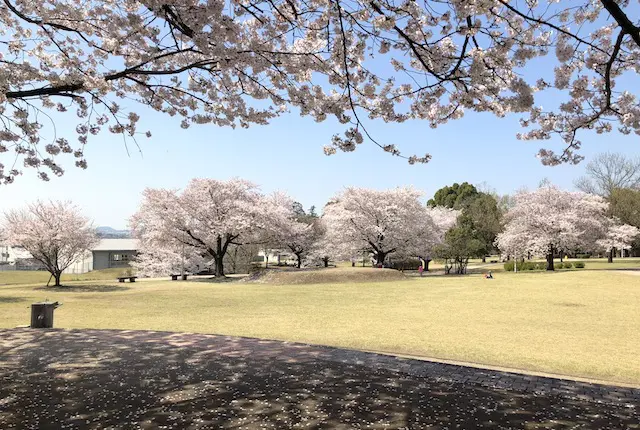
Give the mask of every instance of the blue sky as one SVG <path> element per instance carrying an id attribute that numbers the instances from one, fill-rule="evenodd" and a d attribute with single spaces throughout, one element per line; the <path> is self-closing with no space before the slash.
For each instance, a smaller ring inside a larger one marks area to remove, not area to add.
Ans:
<path id="1" fill-rule="evenodd" d="M 132 147 L 128 156 L 120 137 L 105 133 L 92 139 L 87 148 L 88 170 L 72 168 L 72 158 L 61 160 L 67 169 L 65 175 L 45 183 L 35 178 L 34 172 L 29 170 L 12 185 L 0 187 L 0 209 L 6 210 L 36 199 L 69 199 L 77 203 L 96 224 L 124 228 L 139 204 L 141 191 L 146 187 L 182 188 L 194 177 L 226 179 L 236 176 L 255 181 L 265 193 L 283 189 L 307 208 L 311 205 L 322 207 L 329 198 L 346 186 L 385 188 L 411 184 L 425 192 L 425 199 L 431 197 L 438 188 L 456 182 L 486 183 L 501 193 L 510 193 L 523 186 L 534 187 L 545 177 L 561 187 L 572 188 L 574 179 L 582 174 L 586 161 L 577 166 L 544 167 L 534 156 L 541 145 L 562 149 L 560 141 L 526 142 L 516 140 L 515 134 L 521 130 L 516 117 L 499 119 L 489 114 L 469 113 L 462 119 L 432 130 L 424 121 L 401 124 L 369 123 L 369 129 L 380 142 L 397 144 L 406 154 L 431 152 L 433 159 L 429 164 L 411 166 L 404 160 L 388 155 L 372 144 L 364 142 L 354 153 L 341 153 L 327 158 L 321 149 L 342 126 L 332 122 L 318 123 L 292 113 L 275 120 L 269 126 L 256 126 L 247 130 L 219 128 L 211 125 L 195 126 L 187 130 L 180 129 L 179 120 L 138 108 L 142 118 L 140 130 L 152 129 L 153 137 L 139 139 L 142 154 Z M 617 133 L 606 135 L 583 133 L 585 161 L 598 152 L 609 150 L 634 155 L 638 152 L 637 136 L 623 136 Z M 76 118 L 68 117 L 69 124 L 58 124 L 58 129 L 74 129 Z"/>

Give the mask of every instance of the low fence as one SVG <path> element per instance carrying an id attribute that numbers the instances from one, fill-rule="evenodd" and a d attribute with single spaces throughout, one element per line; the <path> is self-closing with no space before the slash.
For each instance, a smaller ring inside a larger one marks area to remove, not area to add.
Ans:
<path id="1" fill-rule="evenodd" d="M 0 272 L 19 271 L 46 271 L 46 269 L 40 266 L 25 265 L 11 264 L 0 264 Z M 92 262 L 85 262 L 83 263 L 74 264 L 67 269 L 62 273 L 69 274 L 79 274 L 86 273 L 92 270 Z"/>
<path id="2" fill-rule="evenodd" d="M 0 272 L 5 271 L 42 271 L 47 270 L 42 267 L 36 266 L 31 266 L 11 265 L 0 265 Z"/>

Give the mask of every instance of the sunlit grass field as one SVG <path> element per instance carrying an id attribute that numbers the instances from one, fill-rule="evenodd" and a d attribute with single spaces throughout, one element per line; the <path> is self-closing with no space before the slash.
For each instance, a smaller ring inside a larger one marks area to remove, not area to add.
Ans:
<path id="1" fill-rule="evenodd" d="M 51 276 L 47 271 L 0 271 L 0 286 L 4 285 L 27 284 L 39 284 L 46 285 Z M 75 281 L 107 280 L 111 281 L 116 279 L 118 276 L 122 276 L 125 270 L 120 269 L 108 269 L 90 272 L 82 274 L 63 274 L 61 279 L 63 284 L 66 282 Z"/>
<path id="2" fill-rule="evenodd" d="M 589 271 L 498 273 L 493 280 L 484 279 L 481 275 L 412 277 L 376 283 L 376 274 L 386 269 L 358 269 L 367 275 L 359 282 L 323 282 L 322 270 L 309 284 L 291 284 L 235 282 L 226 283 L 154 281 L 121 284 L 111 280 L 68 282 L 69 287 L 60 289 L 42 288 L 46 280 L 31 284 L 0 285 L 0 327 L 8 328 L 29 323 L 29 303 L 45 299 L 61 301 L 64 305 L 55 311 L 55 326 L 59 328 L 98 328 L 162 330 L 225 334 L 295 341 L 455 360 L 613 381 L 640 384 L 640 277 L 633 272 Z M 345 271 L 345 279 L 356 280 L 350 268 L 325 269 L 334 280 L 337 272 Z M 12 283 L 6 272 L 0 274 L 0 284 Z"/>

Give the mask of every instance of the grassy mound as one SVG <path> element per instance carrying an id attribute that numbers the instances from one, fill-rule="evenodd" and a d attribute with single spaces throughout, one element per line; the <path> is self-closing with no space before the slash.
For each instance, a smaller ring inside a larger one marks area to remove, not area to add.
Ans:
<path id="1" fill-rule="evenodd" d="M 404 274 L 396 270 L 390 269 L 366 268 L 351 267 L 341 268 L 300 269 L 270 269 L 262 272 L 258 275 L 247 278 L 246 282 L 253 282 L 280 285 L 309 284 L 346 283 L 379 282 L 407 280 L 407 278 Z"/>

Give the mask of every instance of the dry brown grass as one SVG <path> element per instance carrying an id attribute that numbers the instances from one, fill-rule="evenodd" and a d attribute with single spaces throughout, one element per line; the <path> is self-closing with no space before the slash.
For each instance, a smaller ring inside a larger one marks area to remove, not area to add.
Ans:
<path id="1" fill-rule="evenodd" d="M 256 276 L 248 277 L 245 282 L 267 284 L 282 285 L 342 283 L 383 282 L 392 281 L 400 281 L 407 280 L 407 277 L 402 273 L 396 270 L 388 269 L 349 267 L 336 267 L 332 268 L 312 269 L 269 269 Z"/>
<path id="2" fill-rule="evenodd" d="M 0 327 L 13 327 L 29 323 L 29 304 L 46 299 L 64 303 L 56 312 L 55 327 L 66 328 L 144 329 L 224 334 L 303 342 L 461 361 L 636 384 L 640 384 L 640 277 L 625 271 L 587 271 L 496 273 L 495 279 L 488 280 L 479 275 L 406 277 L 390 270 L 349 268 L 270 274 L 292 282 L 302 282 L 301 276 L 313 277 L 324 282 L 301 284 L 227 282 L 153 281 L 120 284 L 116 282 L 92 281 L 71 284 L 71 288 L 45 289 L 38 285 L 0 285 Z M 401 280 L 383 280 L 384 276 L 396 276 Z M 333 276 L 338 276 L 339 282 L 327 282 Z"/>

